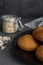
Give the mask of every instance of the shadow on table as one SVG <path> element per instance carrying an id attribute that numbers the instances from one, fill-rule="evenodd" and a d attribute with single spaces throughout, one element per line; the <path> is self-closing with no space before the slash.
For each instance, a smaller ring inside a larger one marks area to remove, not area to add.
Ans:
<path id="1" fill-rule="evenodd" d="M 12 48 L 14 47 L 12 45 L 10 48 L 10 54 L 13 59 L 14 59 L 18 62 L 19 62 L 24 65 L 32 65 L 30 62 L 26 61 L 23 57 L 18 54 L 17 53 L 16 49 Z M 25 58 L 27 57 L 25 56 L 24 56 Z"/>
<path id="2" fill-rule="evenodd" d="M 8 62 L 8 65 L 10 61 L 10 64 L 13 64 L 17 62 L 19 64 L 24 65 L 28 65 L 28 62 L 24 59 L 18 55 L 16 54 L 16 50 L 14 50 L 12 44 L 10 43 L 6 44 L 3 45 L 7 47 L 6 48 L 2 50 L 1 51 L 1 46 L 0 49 L 0 54 L 2 57 L 1 56 L 2 61 L 6 62 L 4 63 Z M 2 59 L 3 58 L 5 59 Z"/>

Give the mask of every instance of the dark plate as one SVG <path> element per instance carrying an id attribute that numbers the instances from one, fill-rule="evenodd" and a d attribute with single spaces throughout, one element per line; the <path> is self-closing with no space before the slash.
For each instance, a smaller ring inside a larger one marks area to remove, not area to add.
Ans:
<path id="1" fill-rule="evenodd" d="M 19 38 L 23 35 L 27 34 L 31 34 L 32 36 L 32 30 L 26 30 L 28 31 L 21 32 L 15 36 L 15 37 L 12 43 L 13 47 L 13 51 L 17 54 L 15 55 L 18 55 L 19 58 L 19 55 L 21 59 L 21 57 L 30 63 L 34 64 L 35 65 L 43 65 L 43 63 L 38 60 L 35 55 L 35 51 L 33 52 L 27 52 L 22 50 L 18 47 L 17 42 L 18 38 Z M 40 41 L 35 40 L 38 42 Z"/>

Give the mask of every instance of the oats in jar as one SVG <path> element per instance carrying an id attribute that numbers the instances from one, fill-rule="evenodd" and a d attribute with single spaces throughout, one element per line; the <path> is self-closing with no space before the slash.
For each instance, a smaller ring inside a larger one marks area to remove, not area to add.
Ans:
<path id="1" fill-rule="evenodd" d="M 16 16 L 15 18 L 13 17 L 8 17 L 8 16 L 4 18 L 5 20 L 3 22 L 3 32 L 8 33 L 14 33 L 18 31 L 18 25 L 16 21 Z"/>

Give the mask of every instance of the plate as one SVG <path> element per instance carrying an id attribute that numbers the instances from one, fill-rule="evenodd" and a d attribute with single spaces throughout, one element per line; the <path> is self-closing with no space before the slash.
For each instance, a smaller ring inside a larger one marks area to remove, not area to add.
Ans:
<path id="1" fill-rule="evenodd" d="M 31 34 L 32 36 L 32 30 L 26 30 L 28 31 L 24 31 L 17 34 L 14 39 L 12 43 L 13 48 L 13 52 L 15 52 L 17 56 L 21 58 L 21 56 L 24 60 L 29 61 L 27 62 L 35 65 L 43 65 L 43 63 L 37 59 L 35 55 L 35 51 L 33 52 L 29 52 L 21 50 L 18 46 L 17 43 L 18 38 L 22 36 L 23 35 L 27 34 Z M 36 41 L 40 43 L 40 42 L 36 40 Z"/>

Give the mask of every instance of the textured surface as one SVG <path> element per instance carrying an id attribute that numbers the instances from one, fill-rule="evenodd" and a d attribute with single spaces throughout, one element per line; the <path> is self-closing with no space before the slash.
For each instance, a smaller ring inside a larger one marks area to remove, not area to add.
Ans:
<path id="1" fill-rule="evenodd" d="M 14 58 L 11 56 L 8 46 L 6 49 L 2 50 L 0 48 L 0 65 L 25 65 L 25 60 L 23 63 L 22 61 L 20 62 L 15 58 L 15 54 L 14 57 Z"/>
<path id="2" fill-rule="evenodd" d="M 3 6 L 5 13 L 3 14 L 14 14 L 25 17 L 36 17 L 43 16 L 43 0 L 2 0 L 4 4 L 4 8 Z"/>

